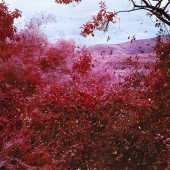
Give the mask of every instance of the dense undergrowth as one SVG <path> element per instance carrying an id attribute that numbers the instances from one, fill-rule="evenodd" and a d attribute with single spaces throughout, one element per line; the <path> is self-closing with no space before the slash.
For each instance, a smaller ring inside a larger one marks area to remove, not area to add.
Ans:
<path id="1" fill-rule="evenodd" d="M 170 74 L 169 66 L 170 62 L 170 56 L 167 49 L 170 49 L 170 41 L 162 42 L 160 39 L 156 48 L 156 53 L 159 60 L 147 76 L 141 76 L 137 73 L 128 76 L 125 83 L 111 88 L 100 82 L 100 76 L 96 77 L 90 72 L 93 67 L 92 56 L 86 48 L 77 48 L 73 42 L 60 41 L 55 44 L 51 44 L 38 32 L 34 25 L 30 25 L 21 32 L 17 33 L 12 21 L 20 15 L 20 11 L 10 12 L 4 3 L 0 3 L 0 28 L 6 28 L 1 30 L 0 35 L 0 115 L 0 170 L 111 170 L 168 170 L 170 166 L 169 158 L 170 154 Z M 6 27 L 1 26 L 6 23 Z"/>

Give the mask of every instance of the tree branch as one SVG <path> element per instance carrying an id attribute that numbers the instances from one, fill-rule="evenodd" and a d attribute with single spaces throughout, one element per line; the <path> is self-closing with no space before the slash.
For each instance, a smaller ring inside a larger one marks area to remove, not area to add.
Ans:
<path id="1" fill-rule="evenodd" d="M 146 9 L 142 7 L 140 8 L 134 8 L 129 10 L 125 10 L 117 11 L 116 14 L 122 13 L 131 12 L 139 10 L 140 10 L 144 9 L 142 10 Z"/>
<path id="2" fill-rule="evenodd" d="M 165 5 L 163 9 L 166 10 L 166 9 L 170 3 L 170 0 L 169 0 L 166 5 Z"/>
<path id="3" fill-rule="evenodd" d="M 156 17 L 161 21 L 168 25 L 169 27 L 170 25 L 170 16 L 166 10 L 166 9 L 170 3 L 170 0 L 169 0 L 163 8 L 161 7 L 163 0 L 154 0 L 158 2 L 154 5 L 153 6 L 153 2 L 152 4 L 150 0 L 141 0 L 141 4 L 138 4 L 134 1 L 136 0 L 130 0 L 133 6 L 133 9 L 128 10 L 124 11 L 118 11 L 118 13 L 123 12 L 130 12 L 142 9 L 148 11 Z"/>

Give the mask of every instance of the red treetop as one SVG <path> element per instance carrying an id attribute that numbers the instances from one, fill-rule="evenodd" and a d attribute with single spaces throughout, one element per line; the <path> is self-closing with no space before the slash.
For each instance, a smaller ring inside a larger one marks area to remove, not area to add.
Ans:
<path id="1" fill-rule="evenodd" d="M 18 10 L 12 11 L 14 12 L 9 11 L 7 6 L 6 6 L 4 2 L 0 3 L 0 29 L 1 27 L 0 32 L 0 41 L 5 41 L 7 37 L 11 39 L 16 31 L 16 29 L 13 24 L 14 23 L 14 19 L 15 19 L 21 16 L 21 12 Z"/>

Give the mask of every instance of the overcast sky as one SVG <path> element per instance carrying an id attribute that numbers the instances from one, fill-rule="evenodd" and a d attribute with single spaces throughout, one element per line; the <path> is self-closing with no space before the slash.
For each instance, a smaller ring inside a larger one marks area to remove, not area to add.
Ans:
<path id="1" fill-rule="evenodd" d="M 48 35 L 49 40 L 54 41 L 61 38 L 68 39 L 72 39 L 80 44 L 84 44 L 88 45 L 95 44 L 107 43 L 107 35 L 111 35 L 111 39 L 108 43 L 117 43 L 127 41 L 129 35 L 135 35 L 137 39 L 140 39 L 154 37 L 157 31 L 154 27 L 154 25 L 150 18 L 142 11 L 130 13 L 126 13 L 119 15 L 119 19 L 120 18 L 116 24 L 110 26 L 108 33 L 96 32 L 95 37 L 91 37 L 85 38 L 80 36 L 80 28 L 82 24 L 88 21 L 91 17 L 97 13 L 98 9 L 98 3 L 102 0 L 83 0 L 83 2 L 79 4 L 73 4 L 66 6 L 59 5 L 53 2 L 55 0 L 5 0 L 10 8 L 19 8 L 22 12 L 22 18 L 16 22 L 17 27 L 19 28 L 27 22 L 28 22 L 30 18 L 41 15 L 47 16 L 50 15 L 54 17 L 55 21 L 49 23 L 42 26 L 42 30 Z M 109 10 L 120 9 L 126 9 L 130 7 L 129 0 L 106 0 Z"/>

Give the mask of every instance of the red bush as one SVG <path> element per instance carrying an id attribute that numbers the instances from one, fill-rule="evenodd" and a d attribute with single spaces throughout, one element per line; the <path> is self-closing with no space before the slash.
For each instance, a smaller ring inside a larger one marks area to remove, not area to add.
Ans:
<path id="1" fill-rule="evenodd" d="M 92 66 L 92 61 L 91 61 L 92 59 L 91 54 L 87 51 L 82 51 L 79 57 L 79 61 L 75 63 L 74 63 L 73 67 L 73 71 L 77 72 L 81 74 L 84 74 L 90 71 Z"/>

